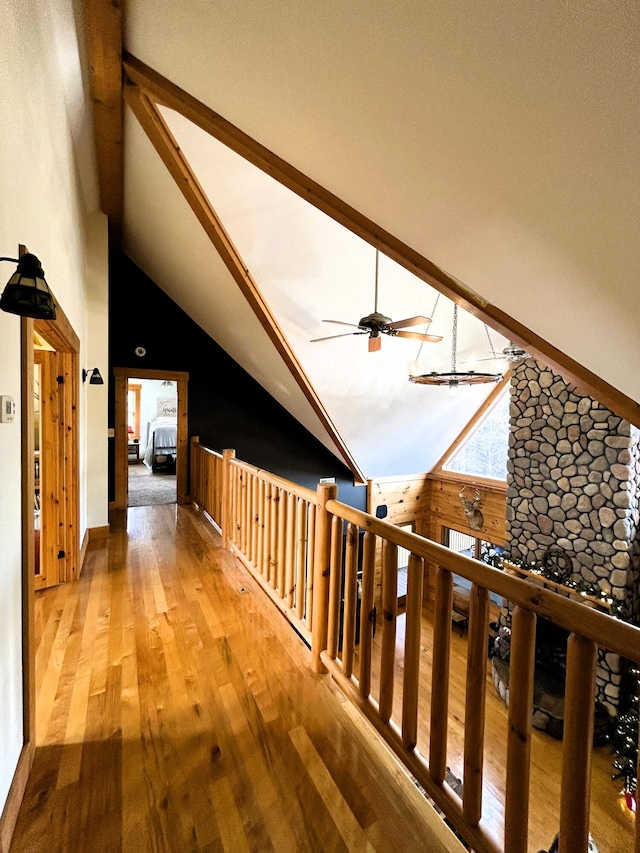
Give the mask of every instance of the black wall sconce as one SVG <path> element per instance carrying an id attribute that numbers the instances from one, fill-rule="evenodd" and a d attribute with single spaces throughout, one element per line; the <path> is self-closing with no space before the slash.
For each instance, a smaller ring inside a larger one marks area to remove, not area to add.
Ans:
<path id="1" fill-rule="evenodd" d="M 35 255 L 26 253 L 19 259 L 7 257 L 0 257 L 0 261 L 8 261 L 18 264 L 16 271 L 11 277 L 0 298 L 0 309 L 6 312 L 35 319 L 52 320 L 56 319 L 56 310 L 55 303 L 44 276 L 44 272 L 39 260 Z"/>
<path id="2" fill-rule="evenodd" d="M 96 366 L 95 368 L 88 370 L 83 369 L 82 374 L 83 382 L 86 382 L 88 376 L 89 378 L 89 384 L 98 385 L 103 385 L 104 381 L 99 370 Z"/>

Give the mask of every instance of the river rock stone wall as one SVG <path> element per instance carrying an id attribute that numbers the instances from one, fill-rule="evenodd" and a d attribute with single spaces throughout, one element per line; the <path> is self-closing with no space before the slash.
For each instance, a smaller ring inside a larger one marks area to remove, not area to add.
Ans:
<path id="1" fill-rule="evenodd" d="M 507 493 L 507 554 L 530 563 L 540 560 L 548 549 L 555 546 L 563 549 L 572 558 L 572 580 L 596 586 L 629 618 L 635 621 L 639 618 L 640 542 L 638 538 L 640 505 L 640 434 L 637 429 L 596 401 L 580 394 L 559 376 L 531 359 L 518 363 L 512 372 Z M 619 696 L 620 662 L 618 656 L 601 652 L 597 675 L 597 700 L 603 703 L 611 714 L 615 714 Z M 510 612 L 507 606 L 501 617 L 501 624 L 510 626 Z"/>

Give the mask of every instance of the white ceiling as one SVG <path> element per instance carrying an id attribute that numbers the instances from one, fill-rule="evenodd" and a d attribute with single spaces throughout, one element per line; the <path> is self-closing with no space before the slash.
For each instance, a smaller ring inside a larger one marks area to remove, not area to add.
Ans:
<path id="1" fill-rule="evenodd" d="M 640 400 L 640 289 L 637 285 L 640 157 L 638 5 L 628 0 L 610 4 L 411 2 L 276 2 L 128 0 L 124 42 L 128 50 L 357 209 L 632 398 Z M 310 344 L 309 339 L 341 329 L 321 324 L 322 319 L 356 320 L 373 309 L 374 250 L 176 115 L 166 111 L 167 120 L 348 447 L 367 476 L 425 470 L 434 463 L 487 392 L 487 388 L 462 389 L 455 399 L 442 390 L 410 385 L 406 370 L 418 351 L 413 342 L 384 338 L 382 352 L 368 355 L 364 336 Z M 328 447 L 333 445 L 130 113 L 125 128 L 125 246 L 130 256 L 268 390 Z M 380 260 L 380 309 L 394 319 L 432 311 L 436 293 L 386 258 Z M 450 308 L 442 298 L 431 331 L 446 334 L 444 344 L 423 347 L 421 366 L 447 370 L 450 363 Z M 478 356 L 490 354 L 482 323 L 461 316 L 460 348 Z M 505 340 L 491 332 L 497 350 Z"/>

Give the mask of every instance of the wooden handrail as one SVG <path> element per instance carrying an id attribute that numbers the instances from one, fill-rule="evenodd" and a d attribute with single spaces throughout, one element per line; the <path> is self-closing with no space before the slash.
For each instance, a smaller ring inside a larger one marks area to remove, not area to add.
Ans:
<path id="1" fill-rule="evenodd" d="M 640 629 L 539 585 L 538 578 L 519 577 L 477 561 L 338 501 L 336 485 L 320 484 L 316 493 L 234 459 L 232 450 L 218 455 L 192 442 L 192 495 L 214 520 L 222 520 L 223 537 L 306 640 L 311 640 L 312 666 L 317 673 L 329 671 L 343 691 L 362 712 L 474 849 L 483 853 L 526 853 L 528 846 L 528 810 L 536 616 L 542 616 L 569 631 L 560 822 L 560 853 L 586 853 L 589 827 L 590 758 L 594 711 L 595 669 L 598 646 L 640 663 Z M 489 590 L 512 603 L 511 670 L 509 697 L 504 848 L 487 830 L 482 817 L 483 766 L 489 606 Z M 462 799 L 446 782 L 453 573 L 471 582 L 465 701 L 464 779 Z M 421 755 L 418 742 L 418 695 L 421 643 L 423 573 L 425 561 L 436 564 L 429 747 L 429 762 Z M 398 610 L 397 569 L 399 547 L 409 552 L 402 694 L 395 703 Z M 372 681 L 376 556 L 382 550 L 381 621 L 377 699 L 371 695 Z M 362 546 L 359 637 L 357 633 L 359 550 Z M 640 828 L 636 832 L 636 853 L 640 853 Z M 393 709 L 401 705 L 400 724 Z"/>
<path id="2" fill-rule="evenodd" d="M 283 488 L 287 491 L 305 500 L 311 504 L 315 505 L 317 500 L 317 495 L 316 491 L 289 481 L 255 466 L 253 466 L 234 458 L 232 462 L 232 466 L 259 477 L 263 481 L 277 487 Z"/>
<path id="3" fill-rule="evenodd" d="M 518 605 L 558 624 L 571 633 L 576 633 L 607 649 L 627 658 L 640 662 L 640 628 L 616 619 L 545 589 L 523 579 L 511 576 L 502 571 L 452 551 L 444 546 L 413 533 L 396 527 L 336 500 L 327 503 L 327 511 L 372 532 L 390 542 L 466 578 L 473 584 L 484 587 Z"/>

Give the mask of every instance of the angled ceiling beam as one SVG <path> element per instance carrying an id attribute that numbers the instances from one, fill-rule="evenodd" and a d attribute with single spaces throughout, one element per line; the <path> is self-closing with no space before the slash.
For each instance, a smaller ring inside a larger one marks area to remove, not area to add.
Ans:
<path id="1" fill-rule="evenodd" d="M 195 98 L 131 55 L 125 53 L 124 68 L 126 76 L 143 90 L 151 99 L 176 111 L 370 244 L 512 341 L 520 345 L 575 385 L 579 391 L 593 397 L 635 425 L 640 427 L 640 404 L 589 370 L 476 293 L 407 245 L 240 130 Z"/>
<path id="2" fill-rule="evenodd" d="M 124 186 L 123 143 L 122 61 L 123 23 L 122 6 L 120 0 L 84 0 L 84 14 L 91 97 L 92 97 L 101 210 L 108 216 L 110 242 L 119 245 L 122 227 Z"/>
<path id="3" fill-rule="evenodd" d="M 363 474 L 331 419 L 279 326 L 236 248 L 158 109 L 139 87 L 131 84 L 124 87 L 124 96 L 126 101 L 168 170 L 256 316 L 347 465 L 359 483 L 366 482 Z"/>

